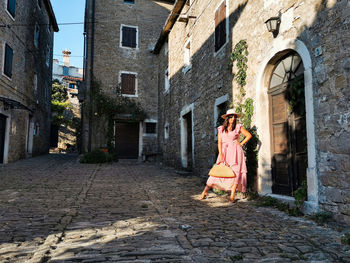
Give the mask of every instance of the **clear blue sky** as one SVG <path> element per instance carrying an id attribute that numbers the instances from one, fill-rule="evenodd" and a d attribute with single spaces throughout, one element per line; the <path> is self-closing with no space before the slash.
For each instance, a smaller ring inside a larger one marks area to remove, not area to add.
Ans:
<path id="1" fill-rule="evenodd" d="M 71 65 L 78 67 L 83 67 L 83 36 L 84 26 L 83 24 L 71 25 L 60 25 L 60 23 L 67 23 L 84 22 L 84 18 L 85 0 L 50 0 L 53 8 L 59 28 L 59 32 L 54 34 L 54 56 L 52 57 L 59 59 L 61 65 L 63 59 L 62 55 L 62 51 L 67 48 L 72 52 L 71 57 Z"/>

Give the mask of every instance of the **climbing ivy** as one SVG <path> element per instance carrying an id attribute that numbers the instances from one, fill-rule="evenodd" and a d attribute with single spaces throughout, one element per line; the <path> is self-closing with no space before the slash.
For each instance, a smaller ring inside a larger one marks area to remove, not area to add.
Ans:
<path id="1" fill-rule="evenodd" d="M 122 96 L 120 87 L 118 86 L 116 89 L 116 96 L 109 96 L 101 91 L 101 84 L 95 80 L 92 84 L 92 99 L 93 103 L 90 106 L 93 113 L 93 118 L 98 119 L 107 119 L 107 130 L 106 134 L 108 151 L 115 152 L 114 143 L 114 120 L 117 114 L 129 114 L 128 119 L 131 120 L 138 121 L 146 119 L 147 115 L 139 103 L 128 97 Z"/>
<path id="2" fill-rule="evenodd" d="M 254 106 L 252 98 L 245 98 L 246 94 L 245 88 L 246 84 L 247 73 L 248 65 L 248 45 L 246 40 L 240 40 L 235 46 L 230 56 L 230 66 L 236 67 L 237 71 L 234 73 L 234 79 L 239 87 L 239 93 L 236 97 L 236 101 L 231 104 L 231 108 L 235 108 L 236 112 L 241 113 L 240 121 L 244 128 L 249 131 L 252 135 L 252 137 L 244 146 L 245 153 L 246 157 L 248 184 L 248 188 L 253 188 L 255 184 L 257 177 L 258 153 L 257 147 L 259 142 L 257 131 L 255 126 L 252 127 L 252 120 L 254 112 Z"/>
<path id="3" fill-rule="evenodd" d="M 234 65 L 235 62 L 237 69 L 237 73 L 233 75 L 235 80 L 238 84 L 240 88 L 240 92 L 243 97 L 245 96 L 245 92 L 244 87 L 246 85 L 246 81 L 248 65 L 247 66 L 248 59 L 247 57 L 249 53 L 248 50 L 248 46 L 246 40 L 240 40 L 235 46 L 233 51 L 230 56 L 230 65 Z"/>

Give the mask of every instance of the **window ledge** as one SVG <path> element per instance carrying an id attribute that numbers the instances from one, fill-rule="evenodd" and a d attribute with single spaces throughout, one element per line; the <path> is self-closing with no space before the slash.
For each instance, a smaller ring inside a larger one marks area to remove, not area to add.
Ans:
<path id="1" fill-rule="evenodd" d="M 214 57 L 215 57 L 222 53 L 223 52 L 225 52 L 222 50 L 225 50 L 226 46 L 228 43 L 228 41 L 226 41 L 224 45 L 223 43 L 223 46 L 217 51 L 215 52 L 214 50 Z"/>
<path id="2" fill-rule="evenodd" d="M 8 76 L 3 72 L 2 71 L 2 76 L 3 76 L 10 81 L 12 81 L 12 77 L 14 76 L 10 77 Z"/>
<path id="3" fill-rule="evenodd" d="M 136 95 L 126 94 L 120 94 L 124 97 L 132 97 L 137 98 L 138 97 L 137 93 Z"/>
<path id="4" fill-rule="evenodd" d="M 143 136 L 146 137 L 152 137 L 156 138 L 157 136 L 157 134 L 152 134 L 144 133 Z"/>
<path id="5" fill-rule="evenodd" d="M 7 7 L 5 10 L 6 12 L 13 21 L 15 21 L 15 17 L 13 17 L 9 11 L 8 12 Z"/>
<path id="6" fill-rule="evenodd" d="M 187 66 L 185 66 L 183 67 L 182 71 L 185 75 L 192 67 L 192 64 L 191 64 Z"/>

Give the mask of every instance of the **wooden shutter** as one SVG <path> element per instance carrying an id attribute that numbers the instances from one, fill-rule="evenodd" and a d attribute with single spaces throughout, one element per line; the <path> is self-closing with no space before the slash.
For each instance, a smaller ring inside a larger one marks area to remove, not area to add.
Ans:
<path id="1" fill-rule="evenodd" d="M 217 51 L 223 46 L 226 41 L 226 4 L 224 1 L 220 7 L 219 7 L 215 13 L 215 51 Z"/>
<path id="2" fill-rule="evenodd" d="M 129 27 L 125 27 L 125 25 L 122 29 L 122 46 L 127 47 L 136 48 L 136 28 Z"/>
<path id="3" fill-rule="evenodd" d="M 121 76 L 121 92 L 122 94 L 131 95 L 135 95 L 136 92 L 135 87 L 136 79 L 136 75 L 134 74 L 130 74 L 122 73 Z"/>
<path id="4" fill-rule="evenodd" d="M 5 48 L 5 55 L 4 70 L 4 74 L 11 78 L 12 77 L 12 73 L 13 55 L 13 51 L 11 47 L 9 47 L 6 43 Z"/>

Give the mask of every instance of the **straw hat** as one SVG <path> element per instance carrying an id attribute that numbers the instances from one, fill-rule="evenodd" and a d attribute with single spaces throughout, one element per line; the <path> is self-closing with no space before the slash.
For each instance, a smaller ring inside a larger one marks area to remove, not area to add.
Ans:
<path id="1" fill-rule="evenodd" d="M 241 115 L 240 113 L 236 113 L 233 109 L 228 109 L 230 110 L 227 110 L 226 114 L 225 114 L 221 116 L 224 120 L 227 116 L 232 115 L 236 115 L 238 119 Z"/>

